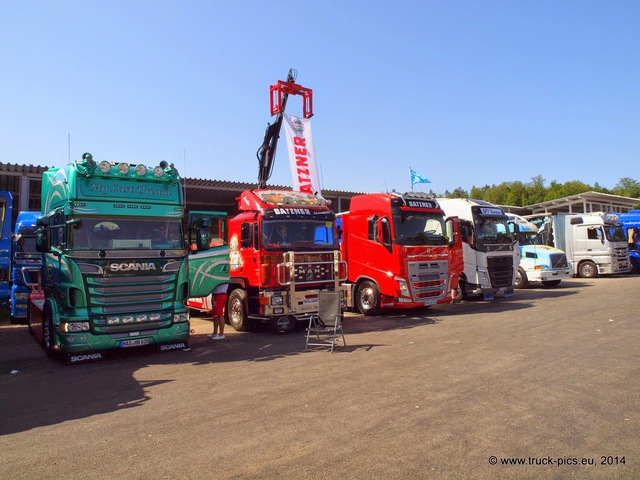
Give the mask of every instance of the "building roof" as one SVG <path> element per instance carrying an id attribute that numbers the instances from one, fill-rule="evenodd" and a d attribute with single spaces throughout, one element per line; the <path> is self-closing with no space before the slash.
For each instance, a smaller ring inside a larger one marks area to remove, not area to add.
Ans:
<path id="1" fill-rule="evenodd" d="M 632 209 L 636 206 L 640 204 L 640 199 L 590 191 L 557 199 L 530 205 L 525 207 L 531 214 L 544 213 L 564 212 L 569 213 L 586 213 L 602 211 L 603 212 L 616 212 L 621 213 Z"/>

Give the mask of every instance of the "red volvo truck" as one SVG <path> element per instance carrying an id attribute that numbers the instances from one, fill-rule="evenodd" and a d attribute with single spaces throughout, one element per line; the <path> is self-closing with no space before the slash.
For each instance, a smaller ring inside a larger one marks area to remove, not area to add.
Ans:
<path id="1" fill-rule="evenodd" d="M 341 230 L 341 250 L 348 267 L 348 283 L 347 306 L 355 306 L 362 314 L 375 315 L 383 308 L 412 308 L 428 306 L 438 303 L 449 303 L 451 299 L 451 290 L 456 288 L 458 278 L 463 268 L 462 247 L 457 218 L 446 218 L 433 195 L 413 192 L 401 194 L 393 192 L 360 195 L 352 197 L 349 211 L 338 214 Z"/>

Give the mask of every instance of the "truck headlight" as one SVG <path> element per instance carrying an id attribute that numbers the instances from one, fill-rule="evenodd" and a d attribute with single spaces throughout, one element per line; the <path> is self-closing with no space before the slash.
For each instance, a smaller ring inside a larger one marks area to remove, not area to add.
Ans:
<path id="1" fill-rule="evenodd" d="M 491 287 L 491 284 L 490 277 L 487 271 L 479 270 L 478 275 L 481 287 Z"/>
<path id="2" fill-rule="evenodd" d="M 396 278 L 397 288 L 397 296 L 403 296 L 408 297 L 409 295 L 409 290 L 408 285 L 405 279 L 400 278 Z"/>
<path id="3" fill-rule="evenodd" d="M 65 322 L 61 324 L 61 330 L 66 333 L 86 332 L 90 330 L 89 322 Z"/>
<path id="4" fill-rule="evenodd" d="M 283 305 L 283 297 L 281 296 L 273 296 L 271 299 L 271 304 L 274 305 Z"/>
<path id="5" fill-rule="evenodd" d="M 185 312 L 186 313 L 178 313 L 174 314 L 173 320 L 175 324 L 176 323 L 187 322 L 189 319 L 189 314 Z"/>

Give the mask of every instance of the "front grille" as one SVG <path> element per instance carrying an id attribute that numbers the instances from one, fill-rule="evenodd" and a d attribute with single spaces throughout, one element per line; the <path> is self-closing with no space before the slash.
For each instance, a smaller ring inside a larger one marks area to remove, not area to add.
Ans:
<path id="1" fill-rule="evenodd" d="M 618 259 L 626 261 L 627 259 L 628 253 L 628 249 L 626 248 L 616 248 L 615 250 L 615 254 Z"/>
<path id="2" fill-rule="evenodd" d="M 446 289 L 448 270 L 448 261 L 413 261 L 408 263 L 408 271 L 411 288 L 414 300 L 417 301 L 429 298 L 443 298 L 447 294 Z"/>
<path id="3" fill-rule="evenodd" d="M 513 255 L 508 256 L 492 257 L 487 257 L 488 270 L 492 287 L 495 288 L 500 288 L 512 286 L 513 278 Z"/>
<path id="4" fill-rule="evenodd" d="M 568 267 L 568 264 L 566 256 L 564 253 L 558 253 L 554 254 L 551 254 L 550 257 L 551 266 L 553 269 L 566 268 Z"/>
<path id="5" fill-rule="evenodd" d="M 173 320 L 173 314 L 166 311 L 167 305 L 175 301 L 177 276 L 169 274 L 132 275 L 112 273 L 108 276 L 98 275 L 85 275 L 85 282 L 90 320 L 94 331 L 101 333 L 111 333 L 147 330 L 151 328 L 162 328 L 170 325 Z M 119 320 L 115 323 L 109 324 L 115 318 Z M 156 315 L 151 319 L 151 313 Z"/>
<path id="6" fill-rule="evenodd" d="M 279 284 L 284 286 L 292 284 L 297 285 L 306 285 L 335 283 L 339 280 L 345 280 L 337 277 L 336 273 L 340 270 L 339 265 L 345 263 L 340 260 L 340 253 L 337 251 L 300 253 L 291 251 L 283 253 L 283 262 L 277 265 L 277 274 Z M 344 270 L 346 273 L 346 266 Z"/>

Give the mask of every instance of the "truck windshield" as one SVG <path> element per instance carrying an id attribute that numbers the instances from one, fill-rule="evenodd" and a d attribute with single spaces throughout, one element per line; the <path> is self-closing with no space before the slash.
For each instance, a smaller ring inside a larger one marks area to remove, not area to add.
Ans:
<path id="1" fill-rule="evenodd" d="M 607 240 L 614 242 L 626 242 L 627 239 L 623 230 L 622 226 L 605 226 L 605 232 Z"/>
<path id="2" fill-rule="evenodd" d="M 17 256 L 25 255 L 30 254 L 28 255 L 35 254 L 40 255 L 36 249 L 36 237 L 34 236 L 21 235 L 19 239 L 14 246 L 14 251 Z"/>
<path id="3" fill-rule="evenodd" d="M 262 226 L 262 244 L 265 249 L 312 249 L 323 248 L 338 249 L 336 230 L 332 221 L 328 221 L 315 219 L 296 219 L 288 218 L 284 219 L 264 220 Z"/>
<path id="4" fill-rule="evenodd" d="M 447 239 L 444 235 L 445 230 L 444 225 L 444 220 L 441 215 L 435 214 L 408 212 L 403 212 L 399 213 L 394 213 L 393 218 L 395 237 L 395 243 L 406 245 L 444 245 L 448 243 Z"/>
<path id="5" fill-rule="evenodd" d="M 511 234 L 507 219 L 492 217 L 483 217 L 476 215 L 475 218 L 475 226 L 477 242 L 487 244 L 494 244 L 498 243 L 503 244 L 508 244 L 512 243 Z"/>
<path id="6" fill-rule="evenodd" d="M 181 220 L 179 219 L 128 217 L 77 217 L 71 221 L 69 239 L 69 247 L 76 250 L 116 250 L 155 249 L 184 249 L 184 241 Z"/>
<path id="7" fill-rule="evenodd" d="M 542 245 L 543 243 L 540 235 L 536 232 L 520 232 L 518 236 L 518 240 L 521 245 Z"/>

